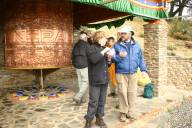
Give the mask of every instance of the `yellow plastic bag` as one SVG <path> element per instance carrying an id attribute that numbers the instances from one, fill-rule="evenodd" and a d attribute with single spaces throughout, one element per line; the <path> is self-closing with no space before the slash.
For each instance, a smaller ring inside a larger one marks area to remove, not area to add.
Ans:
<path id="1" fill-rule="evenodd" d="M 139 68 L 138 68 L 137 72 L 138 80 L 138 85 L 140 86 L 144 86 L 152 82 L 151 81 L 151 80 L 148 74 L 147 75 L 144 79 L 142 75 L 142 74 Z"/>

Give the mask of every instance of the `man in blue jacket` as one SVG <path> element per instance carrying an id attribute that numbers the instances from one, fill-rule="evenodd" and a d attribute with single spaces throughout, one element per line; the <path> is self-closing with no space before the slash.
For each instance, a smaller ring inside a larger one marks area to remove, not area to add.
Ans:
<path id="1" fill-rule="evenodd" d="M 116 77 L 118 84 L 119 104 L 120 113 L 121 113 L 120 117 L 120 121 L 125 122 L 130 120 L 128 119 L 134 118 L 134 106 L 136 101 L 137 95 L 137 81 L 138 81 L 136 72 L 138 68 L 140 68 L 142 72 L 143 77 L 146 77 L 146 65 L 144 61 L 144 58 L 142 50 L 138 43 L 133 39 L 134 32 L 131 26 L 124 26 L 119 30 L 120 36 L 120 40 L 114 45 L 113 50 L 113 60 L 115 61 L 116 65 Z"/>

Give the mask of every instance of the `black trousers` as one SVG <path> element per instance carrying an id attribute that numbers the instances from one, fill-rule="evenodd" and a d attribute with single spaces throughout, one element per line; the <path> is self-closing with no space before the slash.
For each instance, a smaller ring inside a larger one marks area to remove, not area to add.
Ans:
<path id="1" fill-rule="evenodd" d="M 94 118 L 95 115 L 98 118 L 100 118 L 104 116 L 104 108 L 106 100 L 107 93 L 108 83 L 107 84 L 101 85 L 91 86 L 93 85 L 89 86 L 89 100 L 87 114 L 85 117 L 86 120 L 92 121 Z"/>

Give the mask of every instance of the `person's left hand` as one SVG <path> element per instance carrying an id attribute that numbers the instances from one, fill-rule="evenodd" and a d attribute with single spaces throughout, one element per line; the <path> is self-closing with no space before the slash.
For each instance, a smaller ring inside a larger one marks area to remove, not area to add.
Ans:
<path id="1" fill-rule="evenodd" d="M 106 53 L 108 57 L 112 58 L 113 54 L 112 50 L 110 50 Z"/>

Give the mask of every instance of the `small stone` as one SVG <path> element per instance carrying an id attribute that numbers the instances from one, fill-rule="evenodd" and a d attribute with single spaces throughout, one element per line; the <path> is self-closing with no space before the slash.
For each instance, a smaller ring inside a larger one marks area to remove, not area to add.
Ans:
<path id="1" fill-rule="evenodd" d="M 66 118 L 62 121 L 64 122 L 68 122 L 74 119 L 72 118 Z"/>
<path id="2" fill-rule="evenodd" d="M 81 123 L 75 120 L 69 123 L 69 125 L 73 128 L 81 127 Z"/>
<path id="3" fill-rule="evenodd" d="M 38 108 L 33 111 L 39 112 L 43 112 L 47 110 L 45 109 Z"/>
<path id="4" fill-rule="evenodd" d="M 60 128 L 72 128 L 68 126 L 68 125 L 64 123 L 62 124 L 61 124 L 57 127 Z"/>
<path id="5" fill-rule="evenodd" d="M 27 120 L 23 118 L 19 119 L 18 118 L 15 122 L 15 124 L 22 124 L 27 122 Z"/>

